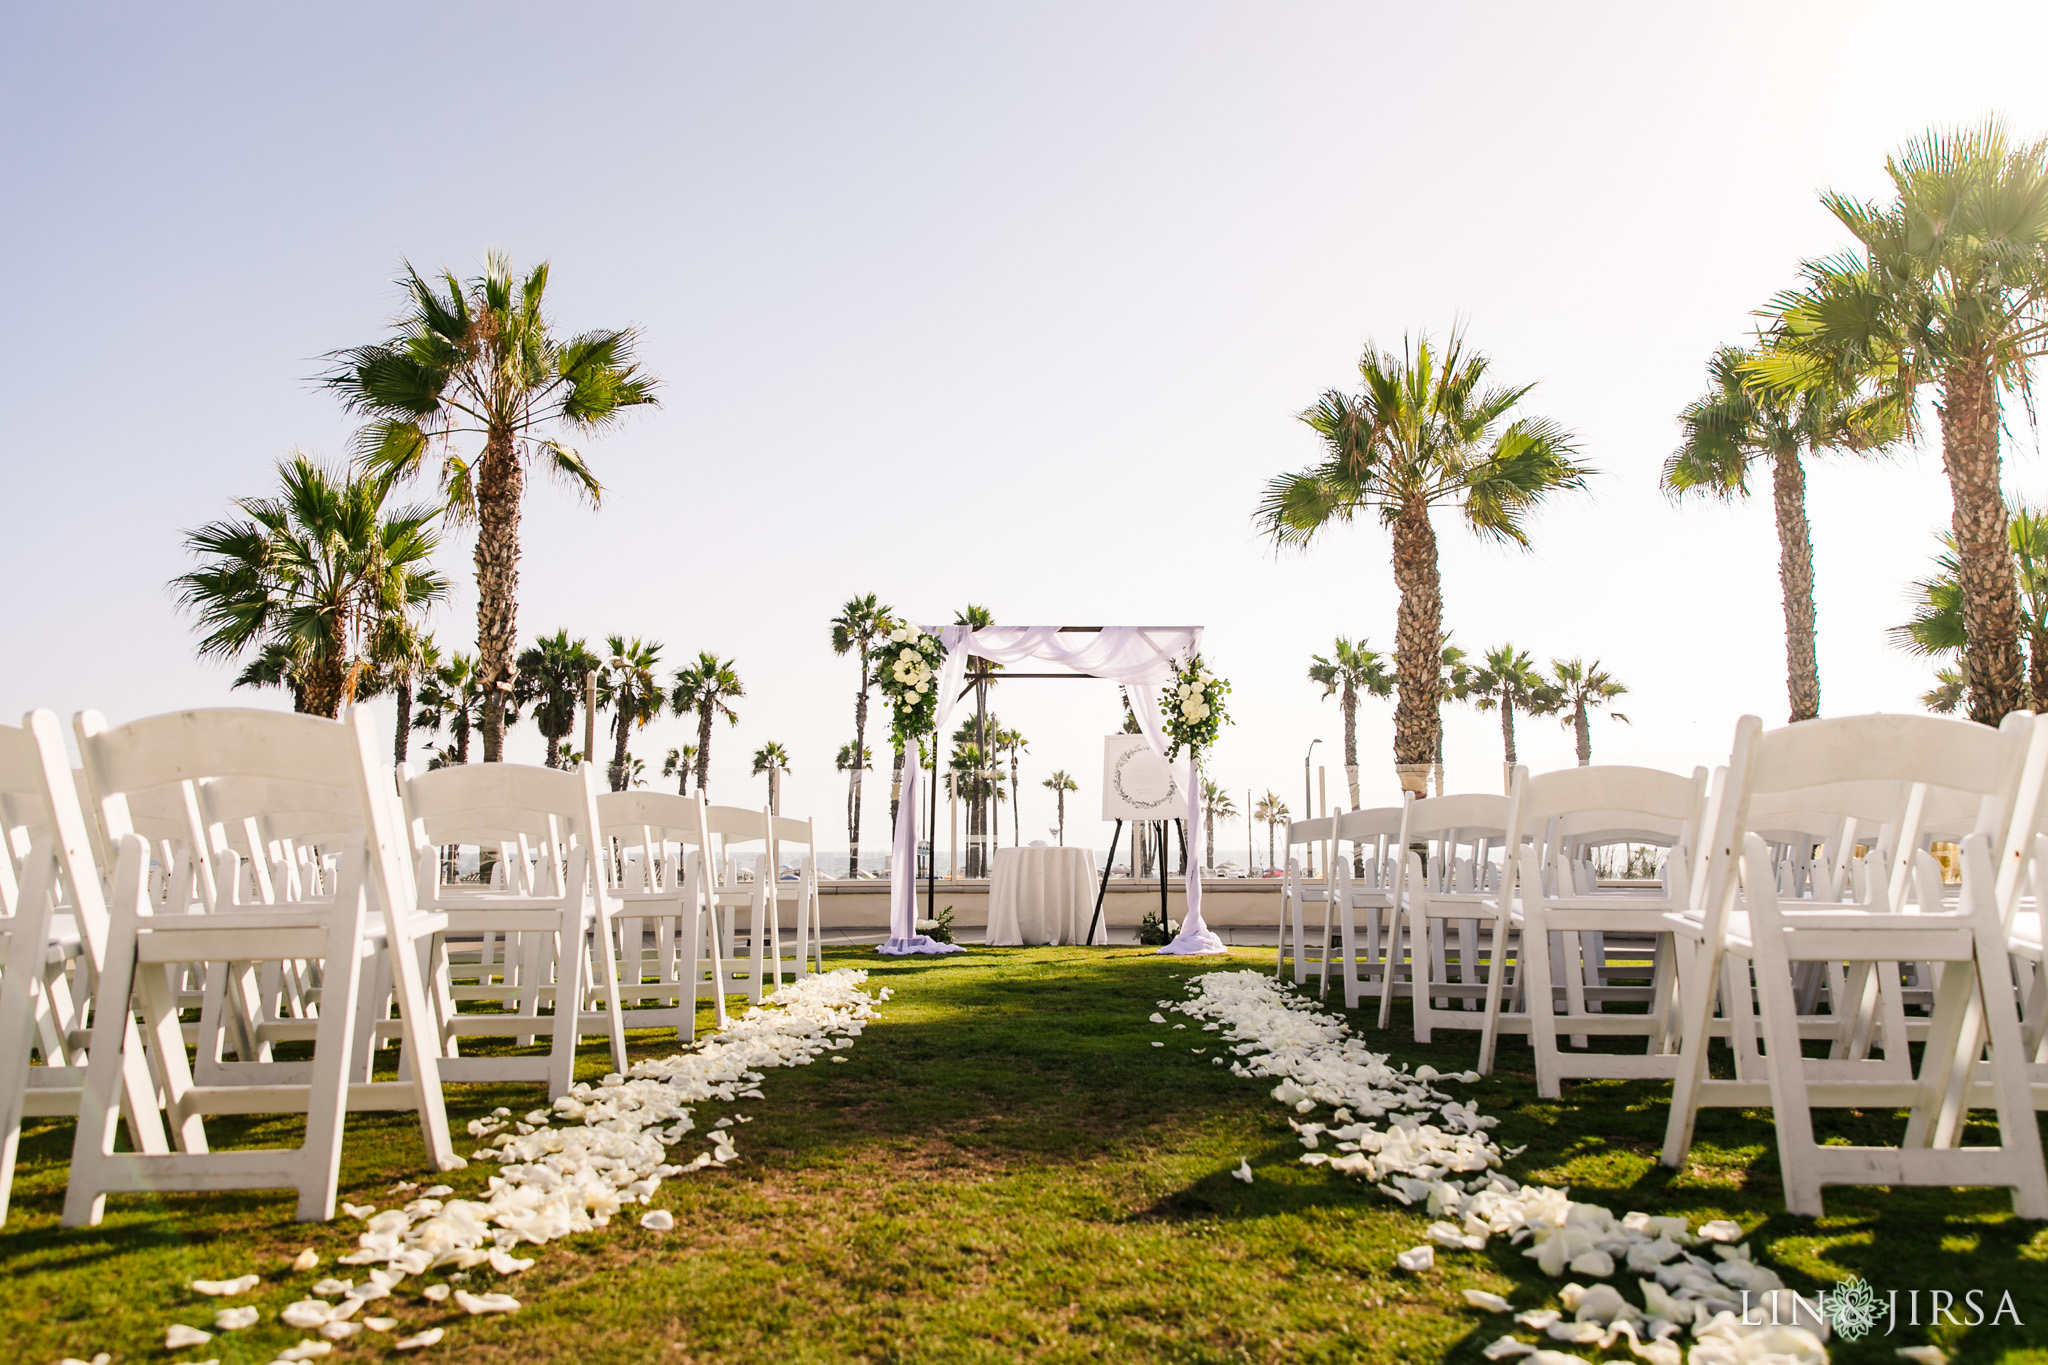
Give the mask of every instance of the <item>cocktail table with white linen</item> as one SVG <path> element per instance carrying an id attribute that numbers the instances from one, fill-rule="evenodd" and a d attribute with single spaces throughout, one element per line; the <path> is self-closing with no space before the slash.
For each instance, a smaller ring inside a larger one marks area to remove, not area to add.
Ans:
<path id="1" fill-rule="evenodd" d="M 997 946 L 1080 944 L 1087 935 L 1094 910 L 1095 859 L 1089 849 L 1036 845 L 997 849 L 994 854 L 986 943 Z M 1097 928 L 1094 943 L 1108 944 L 1106 924 Z"/>

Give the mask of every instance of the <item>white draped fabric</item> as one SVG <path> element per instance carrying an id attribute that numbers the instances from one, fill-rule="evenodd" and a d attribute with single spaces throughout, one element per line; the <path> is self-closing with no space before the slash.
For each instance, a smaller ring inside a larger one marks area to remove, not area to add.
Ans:
<path id="1" fill-rule="evenodd" d="M 1034 661 L 1057 664 L 1126 686 L 1140 727 L 1154 750 L 1164 758 L 1166 750 L 1159 690 L 1172 679 L 1175 659 L 1199 651 L 1201 628 L 1104 627 L 1100 632 L 1062 634 L 1058 627 L 991 626 L 978 629 L 955 624 L 934 630 L 946 652 L 933 685 L 939 691 L 934 731 L 943 735 L 959 694 L 970 655 L 1006 665 Z M 893 955 L 960 951 L 917 932 L 916 844 L 918 823 L 924 812 L 920 796 L 921 766 L 908 763 L 898 808 L 892 862 L 890 935 L 879 951 Z M 1202 922 L 1198 849 L 1200 786 L 1193 753 L 1188 753 L 1181 781 L 1187 795 L 1185 876 L 1187 909 L 1179 934 L 1160 951 L 1169 954 L 1221 953 L 1226 945 Z"/>

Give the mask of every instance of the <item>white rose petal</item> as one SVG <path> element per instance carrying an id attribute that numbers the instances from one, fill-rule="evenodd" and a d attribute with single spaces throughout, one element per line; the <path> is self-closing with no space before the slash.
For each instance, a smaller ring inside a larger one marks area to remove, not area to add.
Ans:
<path id="1" fill-rule="evenodd" d="M 326 1340 L 305 1340 L 279 1353 L 276 1359 L 297 1362 L 324 1356 L 333 1350 L 333 1342 Z"/>
<path id="2" fill-rule="evenodd" d="M 398 1319 L 385 1317 L 365 1317 L 362 1322 L 363 1326 L 372 1332 L 387 1333 L 397 1327 Z"/>
<path id="3" fill-rule="evenodd" d="M 260 1278 L 252 1273 L 229 1280 L 194 1280 L 190 1286 L 193 1291 L 208 1296 L 235 1296 L 249 1291 L 260 1283 Z"/>
<path id="4" fill-rule="evenodd" d="M 456 1304 L 472 1316 L 516 1311 L 522 1306 L 517 1299 L 502 1293 L 473 1294 L 459 1289 L 455 1294 Z"/>
<path id="5" fill-rule="evenodd" d="M 165 1350 L 179 1350 L 189 1346 L 200 1345 L 212 1339 L 212 1333 L 182 1324 L 173 1324 L 166 1329 Z"/>
<path id="6" fill-rule="evenodd" d="M 641 1227 L 650 1231 L 665 1232 L 673 1229 L 675 1225 L 673 1214 L 666 1209 L 657 1209 L 644 1214 L 639 1221 Z"/>
<path id="7" fill-rule="evenodd" d="M 1230 1173 L 1235 1178 L 1247 1184 L 1253 1183 L 1254 1175 L 1247 1159 L 1241 1157 L 1239 1166 Z M 1164 1045 L 1155 1043 L 1155 1047 Z"/>
<path id="8" fill-rule="evenodd" d="M 320 1259 L 319 1254 L 310 1247 L 301 1251 L 292 1263 L 291 1269 L 297 1272 L 310 1271 L 318 1266 Z"/>
<path id="9" fill-rule="evenodd" d="M 426 1348 L 438 1344 L 444 1337 L 444 1328 L 432 1328 L 418 1334 L 400 1339 L 393 1343 L 393 1348 L 399 1350 L 413 1350 Z"/>
<path id="10" fill-rule="evenodd" d="M 439 1303 L 448 1299 L 450 1295 L 452 1286 L 445 1284 L 436 1284 L 428 1287 L 422 1291 L 424 1297 L 432 1302 Z"/>
<path id="11" fill-rule="evenodd" d="M 216 1311 L 214 1324 L 216 1331 L 235 1331 L 242 1330 L 254 1325 L 260 1318 L 260 1311 L 252 1306 L 243 1306 Z"/>
<path id="12" fill-rule="evenodd" d="M 1397 1255 L 1396 1264 L 1400 1269 L 1412 1272 L 1419 1272 L 1433 1268 L 1435 1263 L 1434 1248 L 1426 1244 L 1412 1248 Z"/>
<path id="13" fill-rule="evenodd" d="M 330 1321 L 319 1329 L 320 1335 L 330 1341 L 338 1342 L 345 1341 L 365 1331 L 365 1324 L 351 1321 Z"/>

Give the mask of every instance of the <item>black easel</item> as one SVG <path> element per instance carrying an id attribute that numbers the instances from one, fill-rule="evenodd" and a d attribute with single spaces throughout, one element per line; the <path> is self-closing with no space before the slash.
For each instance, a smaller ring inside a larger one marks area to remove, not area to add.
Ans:
<path id="1" fill-rule="evenodd" d="M 1120 838 L 1123 821 L 1119 818 L 1114 825 L 1112 840 L 1105 862 L 1093 916 L 1088 932 L 1083 941 L 1083 946 L 1092 945 L 1094 934 L 1101 921 L 1104 899 L 1116 848 Z"/>

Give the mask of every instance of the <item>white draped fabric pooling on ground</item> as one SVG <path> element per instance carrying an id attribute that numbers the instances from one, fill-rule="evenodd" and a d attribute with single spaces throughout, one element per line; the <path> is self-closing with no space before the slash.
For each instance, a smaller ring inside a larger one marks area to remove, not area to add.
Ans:
<path id="1" fill-rule="evenodd" d="M 1152 748 L 1165 758 L 1166 745 L 1159 703 L 1161 687 L 1173 679 L 1176 659 L 1199 652 L 1200 627 L 1105 627 L 1095 633 L 1063 632 L 1061 627 L 990 626 L 979 629 L 954 625 L 926 631 L 938 637 L 947 654 L 934 684 L 939 693 L 933 733 L 943 735 L 958 697 L 970 655 L 1005 665 L 1037 660 L 1125 686 L 1130 696 L 1133 713 Z M 920 796 L 921 768 L 907 763 L 894 836 L 889 937 L 878 951 L 889 955 L 936 954 L 960 950 L 917 933 L 917 824 L 923 812 Z M 1186 808 L 1186 912 L 1180 932 L 1161 952 L 1173 954 L 1221 953 L 1226 945 L 1203 922 L 1200 909 L 1201 887 L 1195 830 L 1199 829 L 1199 784 L 1193 752 L 1183 755 Z"/>

